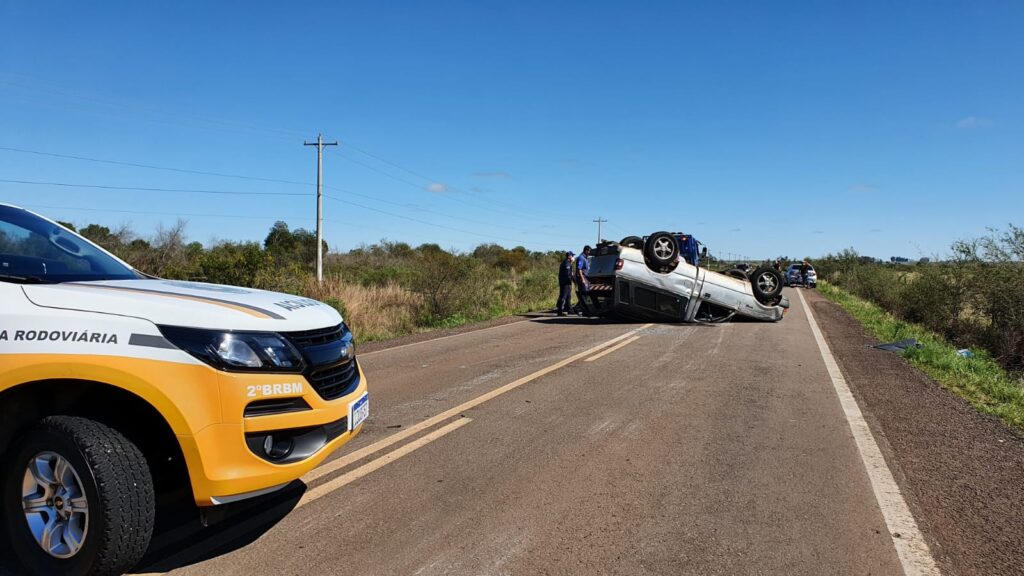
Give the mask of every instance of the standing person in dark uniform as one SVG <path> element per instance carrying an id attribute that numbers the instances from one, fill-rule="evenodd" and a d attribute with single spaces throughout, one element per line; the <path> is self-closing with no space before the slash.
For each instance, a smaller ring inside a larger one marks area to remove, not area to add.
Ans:
<path id="1" fill-rule="evenodd" d="M 592 248 L 588 245 L 583 248 L 582 253 L 576 257 L 575 266 L 575 278 L 577 289 L 577 309 L 580 314 L 584 312 L 583 303 L 584 296 L 590 289 L 589 274 L 590 266 L 589 257 Z"/>
<path id="2" fill-rule="evenodd" d="M 558 316 L 563 316 L 571 311 L 571 289 L 575 272 L 574 253 L 570 251 L 566 251 L 564 259 L 560 263 L 558 276 L 559 284 L 559 295 L 557 303 L 557 312 Z"/>
<path id="3" fill-rule="evenodd" d="M 800 273 L 802 281 L 803 287 L 807 287 L 808 280 L 808 276 L 810 265 L 807 260 L 803 260 L 800 267 Z"/>

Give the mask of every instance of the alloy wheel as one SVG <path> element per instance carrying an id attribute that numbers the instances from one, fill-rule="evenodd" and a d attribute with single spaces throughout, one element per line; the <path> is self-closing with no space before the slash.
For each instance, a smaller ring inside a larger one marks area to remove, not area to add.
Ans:
<path id="1" fill-rule="evenodd" d="M 88 502 L 80 476 L 68 460 L 55 452 L 47 451 L 38 454 L 29 461 L 23 477 L 22 490 L 22 506 L 29 529 L 36 541 L 47 553 L 56 558 L 65 559 L 72 557 L 81 550 L 87 537 L 89 514 Z"/>

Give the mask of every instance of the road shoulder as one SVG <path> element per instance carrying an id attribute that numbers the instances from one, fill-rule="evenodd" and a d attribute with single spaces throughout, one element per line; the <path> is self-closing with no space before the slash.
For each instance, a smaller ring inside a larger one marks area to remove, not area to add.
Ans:
<path id="1" fill-rule="evenodd" d="M 964 400 L 947 391 L 897 355 L 869 347 L 878 342 L 850 315 L 812 290 L 804 292 L 837 361 L 870 426 L 944 574 L 1023 574 L 1024 566 L 1024 441 L 996 418 L 978 413 Z"/>
<path id="2" fill-rule="evenodd" d="M 505 316 L 485 321 L 471 323 L 451 328 L 442 328 L 413 333 L 385 340 L 375 341 L 359 345 L 359 353 L 371 353 L 439 339 L 511 324 L 529 320 L 540 315 L 535 313 L 534 314 Z"/>

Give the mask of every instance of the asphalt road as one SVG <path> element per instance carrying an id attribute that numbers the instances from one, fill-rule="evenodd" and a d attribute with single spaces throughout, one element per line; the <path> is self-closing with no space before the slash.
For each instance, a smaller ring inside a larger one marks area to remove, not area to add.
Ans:
<path id="1" fill-rule="evenodd" d="M 867 472 L 799 298 L 792 294 L 793 310 L 778 324 L 739 322 L 712 326 L 623 324 L 572 318 L 540 318 L 360 355 L 371 389 L 371 418 L 360 437 L 293 489 L 234 513 L 230 520 L 178 541 L 168 536 L 139 572 L 183 575 L 564 574 L 901 574 L 901 564 Z"/>

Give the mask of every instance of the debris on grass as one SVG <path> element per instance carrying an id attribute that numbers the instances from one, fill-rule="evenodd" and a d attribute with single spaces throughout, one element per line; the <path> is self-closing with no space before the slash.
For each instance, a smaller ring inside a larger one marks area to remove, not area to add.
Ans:
<path id="1" fill-rule="evenodd" d="M 903 339 L 903 340 L 875 345 L 871 347 L 878 349 L 891 352 L 901 353 L 909 348 L 920 348 L 924 346 L 914 338 Z"/>

